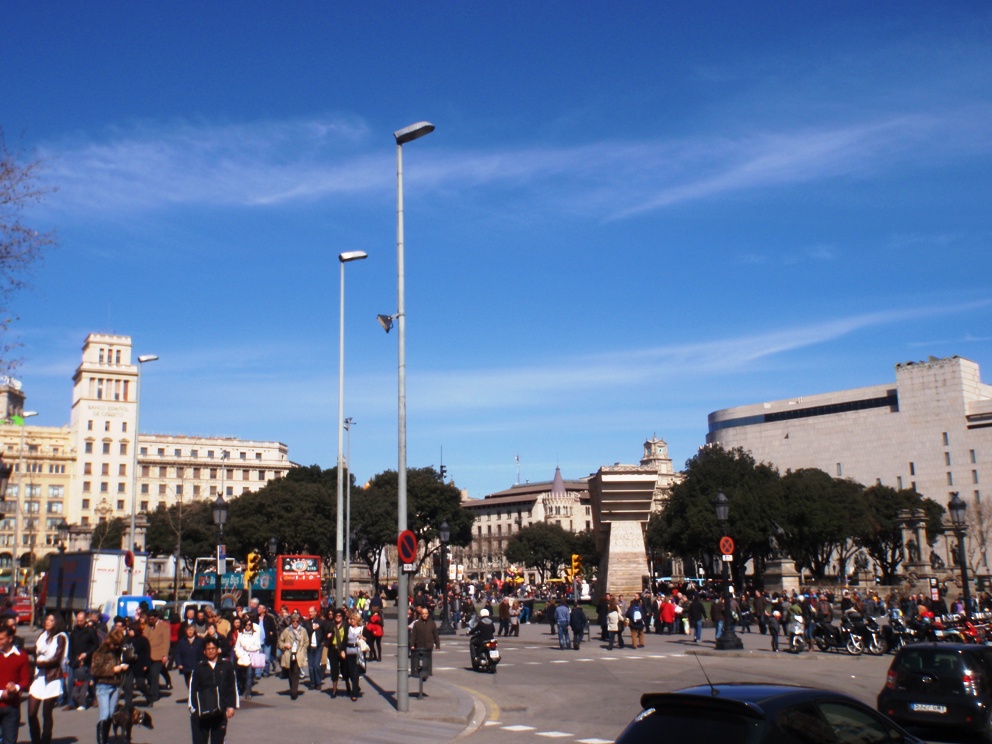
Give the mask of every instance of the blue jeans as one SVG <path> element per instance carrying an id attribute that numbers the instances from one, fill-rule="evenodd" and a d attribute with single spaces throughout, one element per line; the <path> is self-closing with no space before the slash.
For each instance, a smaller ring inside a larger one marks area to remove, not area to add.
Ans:
<path id="1" fill-rule="evenodd" d="M 564 623 L 557 623 L 557 630 L 560 649 L 567 649 L 570 645 L 569 626 Z"/>
<path id="2" fill-rule="evenodd" d="M 307 651 L 307 659 L 311 689 L 320 689 L 322 682 L 321 656 L 322 650 L 320 647 L 315 648 L 309 647 Z"/>
<path id="3" fill-rule="evenodd" d="M 701 641 L 703 630 L 703 622 L 705 622 L 701 619 L 695 622 L 694 635 L 694 641 L 697 642 Z"/>
<path id="4" fill-rule="evenodd" d="M 17 737 L 20 720 L 20 706 L 13 706 L 11 707 L 0 708 L 0 744 L 17 744 Z"/>
<path id="5" fill-rule="evenodd" d="M 110 719 L 117 705 L 119 693 L 119 688 L 117 685 L 98 683 L 96 686 L 96 694 L 99 712 L 98 717 L 98 721 L 102 721 Z"/>
<path id="6" fill-rule="evenodd" d="M 723 619 L 721 619 L 716 622 L 716 631 L 715 638 L 717 639 L 721 636 L 723 631 L 724 623 Z"/>
<path id="7" fill-rule="evenodd" d="M 526 606 L 522 606 L 520 613 L 520 623 L 530 623 L 530 608 Z"/>

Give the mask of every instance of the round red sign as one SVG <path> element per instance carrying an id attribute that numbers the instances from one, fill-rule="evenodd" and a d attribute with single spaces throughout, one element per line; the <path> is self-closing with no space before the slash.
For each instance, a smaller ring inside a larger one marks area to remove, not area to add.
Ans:
<path id="1" fill-rule="evenodd" d="M 399 534 L 397 543 L 398 555 L 400 562 L 406 564 L 411 564 L 416 563 L 417 553 L 417 538 L 411 530 L 406 530 Z"/>
<path id="2" fill-rule="evenodd" d="M 721 538 L 719 545 L 720 550 L 723 555 L 732 555 L 734 551 L 734 542 L 731 537 L 725 536 Z"/>

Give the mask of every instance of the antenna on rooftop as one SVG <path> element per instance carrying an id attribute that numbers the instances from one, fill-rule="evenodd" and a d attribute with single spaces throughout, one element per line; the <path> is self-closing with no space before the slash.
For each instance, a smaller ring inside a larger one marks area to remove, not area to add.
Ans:
<path id="1" fill-rule="evenodd" d="M 520 458 L 519 454 L 515 455 L 516 471 L 516 485 L 520 485 Z"/>

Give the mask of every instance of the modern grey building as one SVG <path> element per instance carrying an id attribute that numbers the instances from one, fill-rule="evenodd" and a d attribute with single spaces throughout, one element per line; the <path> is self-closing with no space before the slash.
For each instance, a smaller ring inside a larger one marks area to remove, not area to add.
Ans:
<path id="1" fill-rule="evenodd" d="M 982 485 L 991 496 L 992 476 L 992 386 L 981 383 L 978 364 L 957 356 L 895 365 L 895 383 L 728 408 L 709 414 L 707 442 L 750 451 L 756 459 L 775 465 L 781 471 L 817 467 L 833 476 L 853 479 L 865 485 L 883 484 L 897 488 L 912 489 L 945 505 L 951 492 L 959 492 L 969 505 L 969 513 L 981 512 Z"/>

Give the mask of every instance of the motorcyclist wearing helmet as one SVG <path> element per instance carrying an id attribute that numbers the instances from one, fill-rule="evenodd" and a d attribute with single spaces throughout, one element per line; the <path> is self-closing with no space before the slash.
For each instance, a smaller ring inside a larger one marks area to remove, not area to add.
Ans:
<path id="1" fill-rule="evenodd" d="M 484 608 L 479 611 L 479 618 L 474 628 L 468 632 L 471 637 L 470 647 L 472 658 L 477 658 L 485 642 L 492 639 L 495 634 L 495 626 L 488 610 Z"/>

